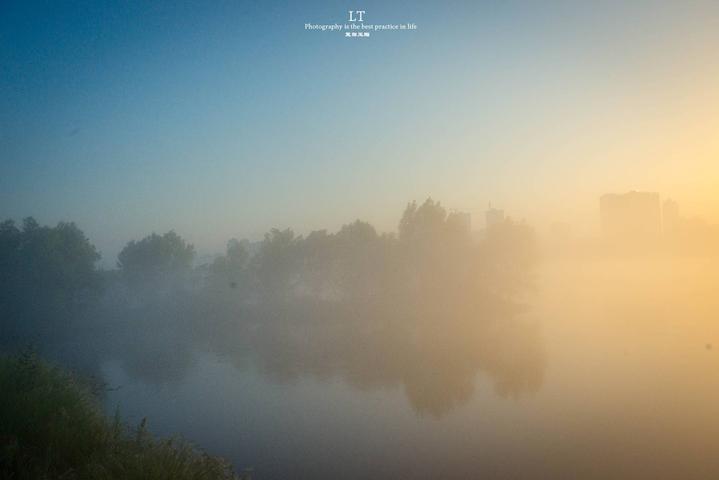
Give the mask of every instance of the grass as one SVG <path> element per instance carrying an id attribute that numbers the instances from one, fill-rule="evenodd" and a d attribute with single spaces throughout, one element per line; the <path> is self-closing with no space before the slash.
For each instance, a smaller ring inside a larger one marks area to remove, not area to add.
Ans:
<path id="1" fill-rule="evenodd" d="M 186 480 L 238 479 L 230 465 L 221 459 L 207 455 L 180 439 L 155 439 L 147 432 L 145 419 L 137 428 L 130 428 L 122 424 L 117 414 L 114 419 L 107 418 L 101 411 L 98 400 L 89 387 L 72 374 L 49 365 L 30 352 L 21 355 L 0 357 L 0 479 L 34 479 L 152 480 L 159 479 Z"/>

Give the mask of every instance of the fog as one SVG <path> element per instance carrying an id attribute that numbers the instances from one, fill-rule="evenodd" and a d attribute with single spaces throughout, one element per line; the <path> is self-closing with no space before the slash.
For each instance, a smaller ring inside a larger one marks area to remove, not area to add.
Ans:
<path id="1" fill-rule="evenodd" d="M 0 17 L 0 360 L 37 358 L 72 372 L 79 386 L 89 384 L 101 418 L 117 418 L 164 438 L 178 436 L 257 479 L 510 479 L 719 479 L 719 252 L 719 3 L 710 1 L 496 2 L 378 1 L 343 7 L 327 1 L 91 3 L 2 1 Z M 8 445 L 26 446 L 2 423 L 3 397 L 0 390 L 0 478 L 23 476 L 3 471 Z M 48 459 L 32 446 L 12 458 L 20 466 L 26 453 Z M 63 464 L 63 479 L 81 473 Z M 304 25 L 341 25 L 339 31 Z M 397 24 L 413 28 L 369 28 Z"/>
<path id="2" fill-rule="evenodd" d="M 27 218 L 19 228 L 10 220 L 2 224 L 3 264 L 3 344 L 10 349 L 30 346 L 101 379 L 101 365 L 115 359 L 136 378 L 153 383 L 180 381 L 199 356 L 209 352 L 232 363 L 252 365 L 275 381 L 290 381 L 298 377 L 339 378 L 362 390 L 401 385 L 416 412 L 437 416 L 471 398 L 474 377 L 481 371 L 491 378 L 502 396 L 520 396 L 536 390 L 541 383 L 544 359 L 537 325 L 519 318 L 525 306 L 518 298 L 531 287 L 532 267 L 539 259 L 531 226 L 504 218 L 476 239 L 462 215 L 447 212 L 438 201 L 407 204 L 396 232 L 380 234 L 368 223 L 357 220 L 332 233 L 322 230 L 298 237 L 291 229 L 272 229 L 260 243 L 231 239 L 224 254 L 217 255 L 211 263 L 196 264 L 194 248 L 174 232 L 129 241 L 118 257 L 116 270 L 98 270 L 96 250 L 73 223 L 46 228 Z"/>
<path id="3" fill-rule="evenodd" d="M 99 269 L 94 246 L 74 224 L 43 226 L 31 219 L 2 223 L 2 345 L 5 352 L 31 350 L 92 380 L 109 414 L 116 409 L 133 422 L 148 417 L 154 432 L 183 435 L 230 459 L 238 469 L 252 468 L 258 478 L 284 478 L 293 464 L 301 477 L 364 476 L 373 471 L 382 476 L 470 478 L 479 471 L 501 478 L 517 475 L 540 479 L 559 476 L 650 478 L 702 477 L 719 467 L 711 457 L 699 453 L 715 447 L 719 425 L 712 414 L 719 390 L 715 377 L 719 344 L 716 229 L 678 218 L 671 204 L 659 210 L 659 224 L 642 216 L 654 212 L 655 203 L 636 209 L 636 193 L 616 196 L 620 205 L 603 212 L 599 236 L 573 236 L 566 226 L 554 226 L 551 235 L 541 236 L 526 222 L 513 220 L 496 208 L 487 211 L 484 228 L 473 230 L 469 215 L 448 211 L 434 199 L 406 204 L 393 231 L 379 234 L 371 224 L 356 220 L 333 232 L 320 230 L 301 237 L 288 228 L 270 230 L 261 242 L 229 239 L 226 250 L 205 262 L 198 261 L 193 246 L 174 231 L 128 241 L 113 269 Z M 393 453 L 386 459 L 374 452 L 378 434 Z M 413 448 L 434 452 L 421 460 L 411 456 Z M 318 461 L 322 451 L 331 451 L 338 459 Z M 355 449 L 367 460 L 346 456 Z M 342 435 L 356 435 L 354 442 L 341 441 Z"/>

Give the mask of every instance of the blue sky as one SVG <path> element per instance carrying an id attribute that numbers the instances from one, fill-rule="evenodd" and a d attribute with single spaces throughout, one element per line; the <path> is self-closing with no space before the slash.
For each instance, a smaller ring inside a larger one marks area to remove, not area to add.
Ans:
<path id="1" fill-rule="evenodd" d="M 103 252 L 107 265 L 127 240 L 173 228 L 197 244 L 199 251 L 219 251 L 230 236 L 257 238 L 269 228 L 291 226 L 302 232 L 317 228 L 335 228 L 359 216 L 392 230 L 405 202 L 431 195 L 451 207 L 479 212 L 490 199 L 529 219 L 551 216 L 573 220 L 594 209 L 595 195 L 609 189 L 639 188 L 670 190 L 678 160 L 657 157 L 651 140 L 682 117 L 687 133 L 696 132 L 692 125 L 716 119 L 716 97 L 686 99 L 680 92 L 705 90 L 718 69 L 711 55 L 718 9 L 710 3 L 637 2 L 628 8 L 623 2 L 511 2 L 342 2 L 224 2 L 3 2 L 0 13 L 0 218 L 34 216 L 45 223 L 74 219 Z M 366 23 L 417 23 L 417 31 L 378 33 L 369 39 L 343 39 L 339 33 L 304 31 L 304 23 L 344 23 L 349 9 L 366 9 Z M 708 192 L 716 176 L 700 176 L 713 151 L 681 168 L 688 172 L 679 192 L 666 191 L 709 216 L 717 210 Z M 591 187 L 576 187 L 582 177 L 590 177 Z M 577 200 L 577 211 L 567 209 L 568 199 Z M 685 143 L 702 144 L 703 137 L 685 139 Z M 657 113 L 650 106 L 668 105 Z"/>

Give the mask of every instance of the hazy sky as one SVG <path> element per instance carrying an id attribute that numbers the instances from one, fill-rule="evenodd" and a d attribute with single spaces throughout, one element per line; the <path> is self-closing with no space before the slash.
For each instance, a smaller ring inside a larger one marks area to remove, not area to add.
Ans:
<path id="1" fill-rule="evenodd" d="M 484 225 L 479 215 L 489 201 L 540 226 L 558 219 L 591 230 L 597 222 L 598 195 L 635 189 L 657 191 L 678 200 L 683 212 L 719 221 L 719 2 L 566 1 L 554 2 L 364 1 L 320 2 L 1 2 L 0 7 L 0 218 L 32 215 L 45 224 L 74 219 L 100 249 L 109 265 L 126 240 L 173 229 L 197 245 L 199 252 L 219 251 L 230 236 L 256 238 L 269 228 L 290 226 L 303 233 L 319 227 L 333 229 L 360 216 L 386 231 L 394 228 L 405 202 L 432 196 L 450 208 L 471 210 L 478 228 Z M 304 30 L 304 23 L 344 23 L 349 9 L 364 9 L 366 23 L 417 23 L 417 31 L 379 32 L 367 39 L 348 39 L 337 33 Z"/>

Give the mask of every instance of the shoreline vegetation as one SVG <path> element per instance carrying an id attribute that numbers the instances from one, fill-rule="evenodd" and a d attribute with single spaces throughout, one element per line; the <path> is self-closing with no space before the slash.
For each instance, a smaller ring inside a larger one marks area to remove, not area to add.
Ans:
<path id="1" fill-rule="evenodd" d="M 135 429 L 121 422 L 118 412 L 113 418 L 106 417 L 101 409 L 97 391 L 90 383 L 39 358 L 35 353 L 27 351 L 15 356 L 0 356 L 0 477 L 10 479 L 87 479 L 100 480 L 104 479 L 231 480 L 246 480 L 250 478 L 247 473 L 237 475 L 229 463 L 223 459 L 209 455 L 181 438 L 155 438 L 148 432 L 146 418 Z"/>
<path id="2" fill-rule="evenodd" d="M 224 253 L 198 263 L 194 246 L 173 230 L 128 241 L 117 257 L 116 269 L 100 270 L 98 250 L 73 222 L 44 227 L 29 216 L 18 225 L 12 220 L 0 221 L 0 352 L 17 352 L 21 345 L 36 345 L 43 358 L 86 374 L 96 373 L 103 359 L 118 358 L 127 372 L 155 383 L 182 377 L 195 361 L 197 351 L 206 348 L 235 362 L 251 361 L 278 379 L 301 374 L 338 375 L 366 388 L 400 384 L 415 411 L 438 417 L 471 398 L 473 375 L 482 370 L 492 377 L 499 394 L 516 396 L 535 389 L 541 382 L 544 360 L 535 329 L 514 318 L 520 297 L 530 288 L 537 251 L 532 227 L 501 215 L 480 236 L 474 234 L 468 214 L 447 211 L 440 203 L 430 199 L 406 204 L 395 231 L 381 234 L 368 222 L 356 220 L 333 232 L 318 229 L 302 236 L 289 229 L 271 229 L 261 241 L 229 239 Z M 0 477 L 14 479 L 238 479 L 229 463 L 205 454 L 180 439 L 163 440 L 150 437 L 144 421 L 136 430 L 103 415 L 97 398 L 80 379 L 28 353 L 0 358 Z M 524 354 L 507 357 L 506 350 L 522 344 Z"/>

